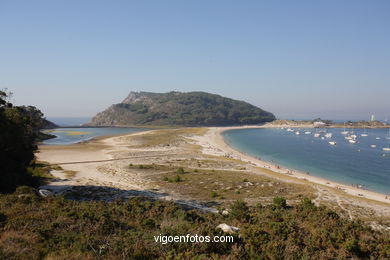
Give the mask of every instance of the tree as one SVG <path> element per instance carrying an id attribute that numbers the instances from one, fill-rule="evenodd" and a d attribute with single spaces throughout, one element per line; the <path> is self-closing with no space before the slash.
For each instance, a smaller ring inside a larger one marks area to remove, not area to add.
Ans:
<path id="1" fill-rule="evenodd" d="M 8 101 L 11 93 L 4 91 L 0 91 L 0 177 L 0 192 L 13 192 L 18 185 L 26 184 L 30 184 L 33 182 L 32 178 L 27 172 L 27 168 L 31 163 L 34 158 L 34 151 L 37 149 L 36 140 L 39 134 L 39 130 L 43 124 L 43 115 L 40 110 L 32 106 L 14 106 Z"/>

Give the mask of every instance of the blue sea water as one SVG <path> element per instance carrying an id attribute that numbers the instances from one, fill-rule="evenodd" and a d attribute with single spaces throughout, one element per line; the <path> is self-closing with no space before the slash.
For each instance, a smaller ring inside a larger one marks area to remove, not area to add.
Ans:
<path id="1" fill-rule="evenodd" d="M 50 145 L 62 145 L 78 143 L 80 142 L 89 140 L 96 137 L 103 136 L 122 134 L 137 132 L 148 130 L 141 128 L 119 128 L 105 127 L 103 128 L 60 128 L 49 130 L 47 132 L 56 136 L 56 138 L 49 139 L 44 141 L 43 144 Z"/>
<path id="2" fill-rule="evenodd" d="M 81 126 L 81 125 L 89 122 L 91 118 L 89 117 L 48 117 L 47 119 L 61 127 L 70 126 Z"/>
<path id="3" fill-rule="evenodd" d="M 311 175 L 316 176 L 346 184 L 358 184 L 363 185 L 366 189 L 383 193 L 390 194 L 390 153 L 382 150 L 385 147 L 389 147 L 390 141 L 388 138 L 388 129 L 366 129 L 367 137 L 362 137 L 363 129 L 353 130 L 358 137 L 356 144 L 352 144 L 347 141 L 341 133 L 344 129 L 325 129 L 334 136 L 330 139 L 323 139 L 314 137 L 313 134 L 304 134 L 304 131 L 308 131 L 315 132 L 315 129 L 299 129 L 301 134 L 296 136 L 294 132 L 289 132 L 284 129 L 275 129 L 267 128 L 265 129 L 243 129 L 226 131 L 223 135 L 227 143 L 233 147 L 247 154 L 288 168 L 310 173 Z M 337 145 L 333 146 L 328 143 L 330 141 L 336 141 Z M 370 146 L 376 144 L 376 149 Z"/>

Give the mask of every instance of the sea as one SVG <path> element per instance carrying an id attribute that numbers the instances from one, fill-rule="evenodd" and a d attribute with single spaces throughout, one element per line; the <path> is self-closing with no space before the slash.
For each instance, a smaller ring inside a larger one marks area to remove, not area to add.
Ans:
<path id="1" fill-rule="evenodd" d="M 47 119 L 52 122 L 58 125 L 59 126 L 65 127 L 70 126 L 80 126 L 84 124 L 89 122 L 91 119 L 91 117 L 48 117 Z"/>
<path id="2" fill-rule="evenodd" d="M 287 168 L 309 173 L 311 175 L 349 185 L 359 186 L 365 189 L 374 191 L 386 194 L 390 194 L 390 152 L 382 150 L 390 146 L 390 134 L 388 129 L 355 129 L 353 134 L 357 135 L 357 143 L 353 144 L 348 142 L 341 133 L 344 129 L 336 128 L 326 129 L 326 133 L 332 133 L 332 138 L 324 138 L 325 132 L 320 133 L 321 129 L 296 129 L 292 132 L 279 128 L 264 128 L 262 129 L 248 129 L 230 130 L 223 133 L 226 142 L 234 148 L 246 154 L 260 158 L 265 161 Z M 316 132 L 320 134 L 320 137 L 313 136 Z M 336 145 L 329 144 L 329 142 L 336 142 Z M 295 134 L 296 130 L 300 132 L 300 135 Z M 305 131 L 312 132 L 305 135 Z M 369 136 L 361 136 L 361 134 L 366 134 Z"/>
<path id="3" fill-rule="evenodd" d="M 89 140 L 96 137 L 114 135 L 130 133 L 138 132 L 148 130 L 144 128 L 137 128 L 115 127 L 77 127 L 82 125 L 90 121 L 90 117 L 68 117 L 60 118 L 49 118 L 47 119 L 62 127 L 54 129 L 46 130 L 44 131 L 57 137 L 43 141 L 43 145 L 63 145 L 79 143 L 85 141 Z M 75 127 L 69 127 L 74 125 Z"/>

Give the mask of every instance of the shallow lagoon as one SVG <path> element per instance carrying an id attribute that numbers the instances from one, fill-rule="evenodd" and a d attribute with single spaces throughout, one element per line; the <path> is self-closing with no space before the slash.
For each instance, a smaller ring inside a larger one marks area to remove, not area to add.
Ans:
<path id="1" fill-rule="evenodd" d="M 45 132 L 56 136 L 56 138 L 49 139 L 44 141 L 43 144 L 50 145 L 62 145 L 78 143 L 80 142 L 89 140 L 96 137 L 123 134 L 144 131 L 148 129 L 140 128 L 121 128 L 103 127 L 101 128 L 59 128 L 51 130 L 46 130 Z"/>

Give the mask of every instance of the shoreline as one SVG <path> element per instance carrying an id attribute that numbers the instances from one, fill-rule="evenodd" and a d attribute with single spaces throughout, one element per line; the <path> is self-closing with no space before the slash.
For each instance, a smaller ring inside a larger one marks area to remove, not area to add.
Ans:
<path id="1" fill-rule="evenodd" d="M 150 129 L 145 131 L 130 133 L 126 133 L 96 137 L 84 142 L 67 145 L 41 145 L 37 154 L 38 159 L 54 164 L 63 165 L 65 171 L 72 171 L 77 172 L 76 176 L 61 183 L 57 183 L 57 185 L 74 185 L 99 183 L 99 185 L 112 186 L 128 189 L 144 189 L 150 187 L 136 175 L 123 177 L 122 174 L 126 174 L 120 166 L 121 162 L 125 163 L 124 159 L 130 159 L 122 155 L 131 152 L 148 152 L 152 151 L 156 152 L 168 150 L 174 152 L 175 147 L 160 147 L 150 148 L 146 147 L 142 148 L 129 149 L 128 144 L 125 140 L 127 137 L 147 134 L 157 130 L 155 129 Z M 237 129 L 260 128 L 275 128 L 280 126 L 259 125 L 255 126 L 249 126 L 215 127 L 203 127 L 207 131 L 203 134 L 196 134 L 189 137 L 190 143 L 199 145 L 201 153 L 210 155 L 221 158 L 226 158 L 235 159 L 247 164 L 248 170 L 254 174 L 274 178 L 289 183 L 294 183 L 326 188 L 345 194 L 360 200 L 370 200 L 383 203 L 389 206 L 390 202 L 389 195 L 354 187 L 344 184 L 311 175 L 291 169 L 289 169 L 270 163 L 244 153 L 236 149 L 227 143 L 222 134 L 226 131 Z M 56 171 L 55 177 L 64 178 L 63 174 Z M 115 165 L 108 165 L 110 161 L 116 161 Z M 74 163 L 82 161 L 85 163 Z"/>
<path id="2" fill-rule="evenodd" d="M 135 133 L 146 132 L 154 130 L 157 130 L 155 129 L 148 129 L 146 127 L 144 131 L 129 132 L 127 133 L 109 134 L 105 135 L 93 136 L 89 138 L 72 143 L 61 144 L 57 144 L 53 143 L 54 144 L 48 144 L 44 143 L 45 140 L 41 142 L 39 142 L 38 146 L 64 146 L 82 144 L 87 144 L 96 141 L 107 139 L 111 138 L 124 136 Z M 60 137 L 59 136 L 52 134 L 55 136 L 47 140 L 48 140 L 56 138 Z M 48 131 L 52 131 L 56 129 L 62 129 L 63 127 L 59 128 L 57 128 L 48 130 Z M 106 127 L 104 128 L 108 128 L 110 127 Z M 104 127 L 99 127 L 102 128 Z M 123 127 L 126 128 L 128 127 Z"/>
<path id="3" fill-rule="evenodd" d="M 209 138 L 209 143 L 219 149 L 226 152 L 232 156 L 232 158 L 240 160 L 249 163 L 257 168 L 266 169 L 276 173 L 302 181 L 307 181 L 313 184 L 317 184 L 342 191 L 355 197 L 368 199 L 390 204 L 390 196 L 386 194 L 382 193 L 358 188 L 320 177 L 309 175 L 294 169 L 290 169 L 270 163 L 244 153 L 233 147 L 227 142 L 223 136 L 223 133 L 230 130 L 256 128 L 269 128 L 269 126 L 262 125 L 264 126 L 225 127 L 209 128 L 209 130 L 213 138 Z M 282 126 L 274 126 L 278 128 Z"/>

